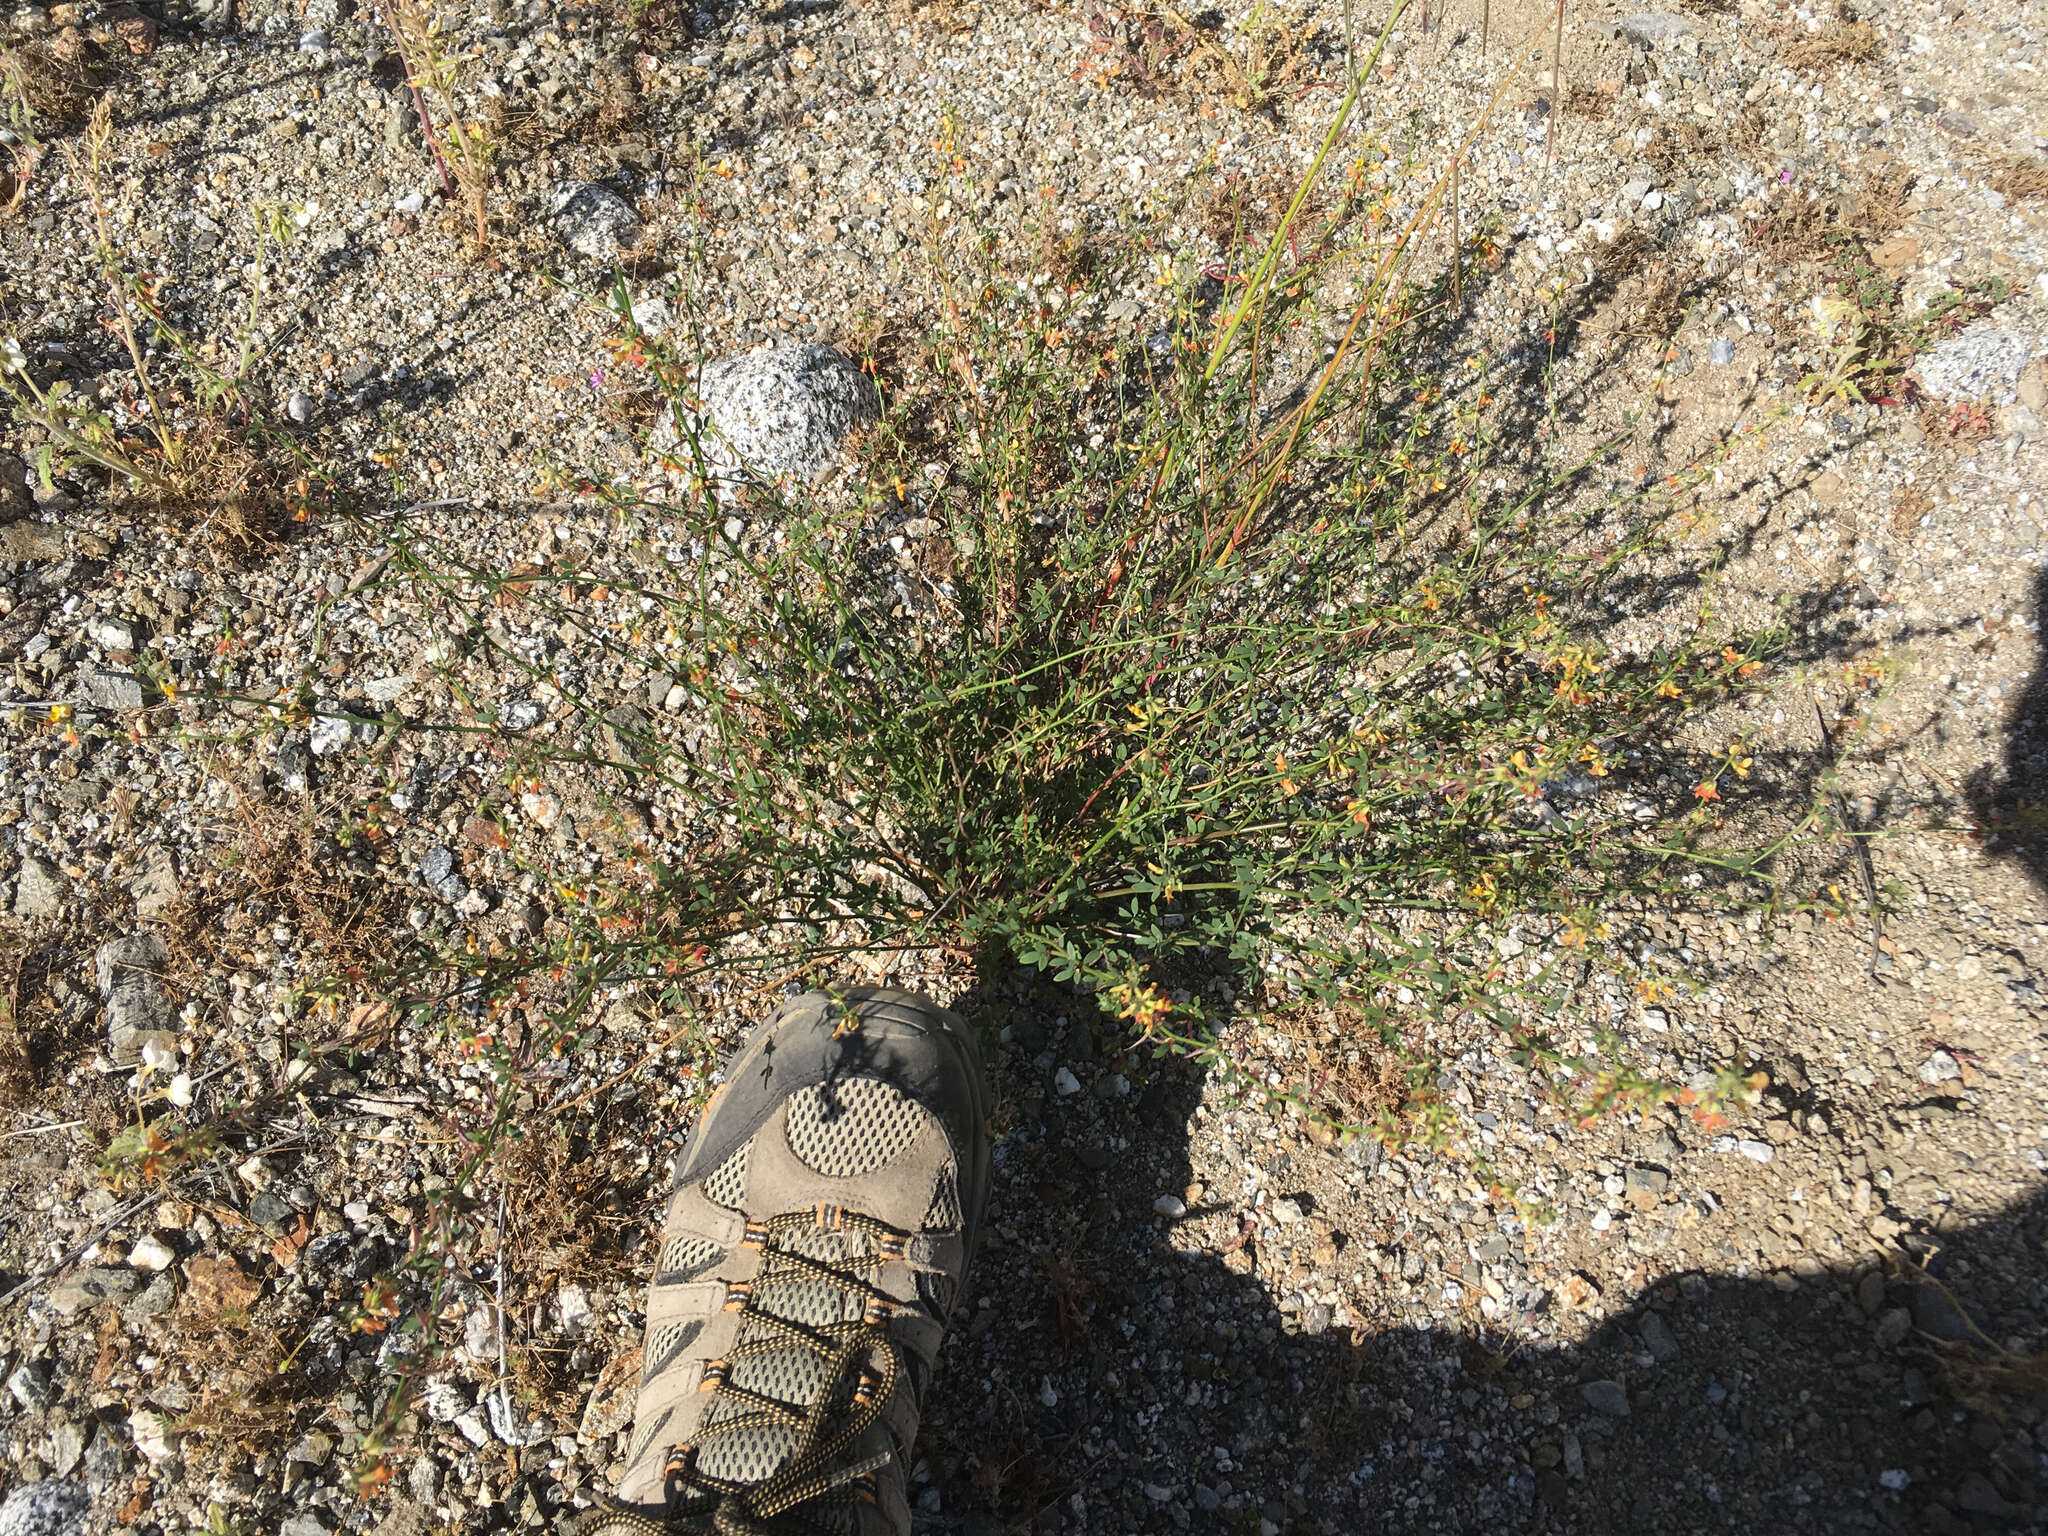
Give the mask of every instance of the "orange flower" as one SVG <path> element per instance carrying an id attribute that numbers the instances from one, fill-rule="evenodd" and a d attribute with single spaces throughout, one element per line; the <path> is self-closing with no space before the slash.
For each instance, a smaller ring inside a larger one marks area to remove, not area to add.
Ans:
<path id="1" fill-rule="evenodd" d="M 1518 751 L 1510 757 L 1510 765 L 1522 779 L 1518 787 L 1524 797 L 1532 800 L 1541 799 L 1543 795 L 1542 783 L 1533 770 L 1524 751 Z"/>
<path id="2" fill-rule="evenodd" d="M 373 1334 L 384 1330 L 398 1311 L 398 1298 L 396 1288 L 387 1276 L 379 1275 L 365 1287 L 361 1309 L 363 1313 L 354 1323 L 354 1331 Z"/>
<path id="3" fill-rule="evenodd" d="M 1138 987 L 1120 986 L 1111 989 L 1111 998 L 1119 1004 L 1117 1016 L 1131 1020 L 1148 1033 L 1159 1020 L 1170 1014 L 1174 1006 L 1171 1000 L 1161 995 L 1156 988 L 1149 986 Z"/>
<path id="4" fill-rule="evenodd" d="M 1721 798 L 1716 781 L 1709 779 L 1694 786 L 1693 793 L 1696 798 L 1702 802 L 1719 800 Z"/>
<path id="5" fill-rule="evenodd" d="M 353 1473 L 353 1483 L 358 1498 L 366 1500 L 376 1495 L 390 1482 L 394 1474 L 390 1464 L 380 1456 L 366 1463 Z"/>

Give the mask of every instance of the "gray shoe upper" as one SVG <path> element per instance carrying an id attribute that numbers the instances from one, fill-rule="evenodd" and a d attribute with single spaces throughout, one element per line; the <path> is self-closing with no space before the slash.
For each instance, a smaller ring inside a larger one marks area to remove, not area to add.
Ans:
<path id="1" fill-rule="evenodd" d="M 987 1092 L 975 1046 L 965 1022 L 915 994 L 881 988 L 804 995 L 780 1007 L 736 1056 L 680 1160 L 648 1303 L 641 1388 L 620 1498 L 627 1507 L 587 1524 L 586 1535 L 664 1530 L 813 1530 L 908 1536 L 909 1510 L 905 1477 L 923 1393 L 984 1218 L 988 1178 Z"/>

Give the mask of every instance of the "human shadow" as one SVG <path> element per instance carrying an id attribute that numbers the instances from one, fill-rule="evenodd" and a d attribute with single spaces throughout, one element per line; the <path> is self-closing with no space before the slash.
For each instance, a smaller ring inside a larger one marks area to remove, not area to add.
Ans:
<path id="1" fill-rule="evenodd" d="M 2048 663 L 2037 659 L 2035 668 L 2013 702 L 2007 719 L 2004 760 L 1979 767 L 1966 784 L 1967 797 L 1975 822 L 1985 836 L 1987 848 L 2014 858 L 2038 880 L 2048 885 Z M 2033 596 L 2035 623 L 2048 618 L 2048 570 L 2036 574 Z"/>
<path id="2" fill-rule="evenodd" d="M 1685 1159 L 1704 1148 L 1690 1126 L 1666 1132 L 1671 1194 L 1617 1219 L 1614 1239 L 1645 1255 L 1628 1289 L 1592 1296 L 1542 1262 L 1522 1225 L 1425 1161 L 1384 1160 L 1374 1143 L 1326 1150 L 1264 1113 L 1239 1115 L 1184 1060 L 1135 1061 L 1080 999 L 1012 972 L 968 1001 L 1007 1041 L 997 1076 L 1007 1121 L 997 1155 L 990 1229 L 960 1324 L 946 1343 L 921 1443 L 919 1531 L 1257 1531 L 1988 1530 L 2030 1528 L 2040 1518 L 2041 1402 L 2028 1397 L 2002 1347 L 2041 1334 L 2048 1191 L 2037 1185 L 1989 1223 L 1953 1230 L 1907 1229 L 1896 1241 L 1907 1260 L 1778 1258 L 1771 1274 L 1701 1272 L 1699 1231 L 1686 1233 Z"/>

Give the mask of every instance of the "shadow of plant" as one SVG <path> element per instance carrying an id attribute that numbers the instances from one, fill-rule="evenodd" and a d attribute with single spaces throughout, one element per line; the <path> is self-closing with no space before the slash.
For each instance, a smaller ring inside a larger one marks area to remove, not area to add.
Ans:
<path id="1" fill-rule="evenodd" d="M 1990 1221 L 1903 1237 L 1926 1266 L 1870 1254 L 1846 1266 L 1754 1277 L 1701 1272 L 1698 1230 L 1680 1231 L 1673 1202 L 1632 1213 L 1610 1237 L 1641 1260 L 1628 1286 L 1598 1299 L 1591 1332 L 1575 1337 L 1566 1294 L 1533 1278 L 1528 1232 L 1499 1204 L 1435 1201 L 1426 1157 L 1386 1172 L 1374 1142 L 1331 1154 L 1292 1134 L 1244 1140 L 1224 1098 L 1188 1063 L 1105 1057 L 1083 1002 L 1013 974 L 982 990 L 983 1019 L 1008 1031 L 1012 1047 L 1001 1077 L 1013 1114 L 998 1157 L 991 1244 L 971 1281 L 968 1319 L 946 1343 L 922 1449 L 936 1489 L 918 1529 L 983 1533 L 1105 1529 L 1128 1531 L 1723 1530 L 1901 1531 L 2028 1528 L 2040 1510 L 2042 1363 L 2006 1346 L 2039 1348 L 2048 1302 L 2041 1261 L 2048 1197 L 2038 1186 Z M 1188 1190 L 1195 1139 L 1212 1174 L 1218 1158 L 1242 1166 L 1242 1185 L 1204 1190 L 1183 1218 L 1168 1220 L 1153 1202 Z M 1675 1135 L 1674 1196 L 1704 1145 L 1689 1125 Z M 1470 1305 L 1486 1289 L 1507 1296 L 1515 1315 L 1491 1325 Z M 1053 1061 L 1078 1074 L 1084 1090 L 1063 1096 L 1049 1086 Z M 1339 1288 L 1351 1327 L 1314 1295 Z M 1305 1213 L 1291 1224 L 1269 1214 L 1289 1196 Z M 1127 1071 L 1128 1096 L 1089 1090 Z M 1318 1205 L 1304 1192 L 1312 1181 L 1336 1192 Z M 1239 1224 L 1255 1197 L 1267 1213 Z"/>
<path id="2" fill-rule="evenodd" d="M 1982 767 L 1969 781 L 1967 788 L 1972 814 L 1987 838 L 1987 847 L 2013 856 L 2038 881 L 2048 885 L 2048 664 L 2038 663 L 2010 709 L 2003 763 Z M 2048 616 L 2048 572 L 2035 577 L 2035 631 Z"/>

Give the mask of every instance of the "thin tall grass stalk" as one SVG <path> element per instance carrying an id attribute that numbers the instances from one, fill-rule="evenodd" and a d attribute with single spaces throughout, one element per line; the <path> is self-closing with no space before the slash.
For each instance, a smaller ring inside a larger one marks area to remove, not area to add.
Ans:
<path id="1" fill-rule="evenodd" d="M 1339 105 L 1313 159 L 1254 272 L 1248 278 L 1245 293 L 1216 337 L 1202 379 L 1205 384 L 1213 381 L 1247 315 L 1263 315 L 1280 256 L 1287 247 L 1287 237 L 1321 172 L 1383 50 L 1411 0 L 1398 0 L 1377 37 L 1365 70 L 1355 75 Z"/>
<path id="2" fill-rule="evenodd" d="M 458 188 L 433 127 L 432 117 L 416 79 L 405 49 L 400 48 L 400 60 L 408 93 L 414 109 L 416 123 L 434 161 L 444 196 L 453 201 L 459 196 Z M 399 36 L 396 25 L 391 20 L 387 9 L 386 22 L 395 37 Z"/>
<path id="3" fill-rule="evenodd" d="M 1552 167 L 1558 120 L 1562 116 L 1565 93 L 1562 60 L 1562 35 L 1564 18 L 1565 0 L 1556 0 L 1553 56 L 1551 106 L 1546 127 L 1546 150 L 1544 172 L 1547 177 Z"/>
<path id="4" fill-rule="evenodd" d="M 1454 309 L 1462 310 L 1462 255 L 1459 160 L 1454 158 L 1451 167 L 1451 238 L 1450 243 L 1452 274 L 1452 296 Z"/>
<path id="5" fill-rule="evenodd" d="M 1288 415 L 1288 436 L 1265 473 L 1259 476 L 1217 558 L 1219 562 L 1233 555 L 1274 490 L 1284 480 L 1291 457 L 1324 392 L 1347 363 L 1367 318 L 1379 315 L 1408 252 L 1426 237 L 1440 218 L 1456 169 L 1485 125 L 1490 121 L 1528 61 L 1525 48 L 1523 61 L 1499 83 L 1464 138 L 1454 147 L 1449 166 L 1436 177 L 1422 203 L 1384 251 L 1372 279 L 1354 310 L 1343 337 L 1320 373 L 1315 386 L 1303 403 Z M 1384 336 L 1376 325 L 1366 331 L 1367 364 L 1361 376 L 1370 376 L 1370 360 Z M 1305 197 L 1322 162 L 1319 155 L 1287 216 L 1291 219 Z M 1276 246 L 1254 280 L 1270 282 L 1271 258 L 1277 254 Z M 1238 312 L 1251 303 L 1253 295 L 1248 294 Z"/>

